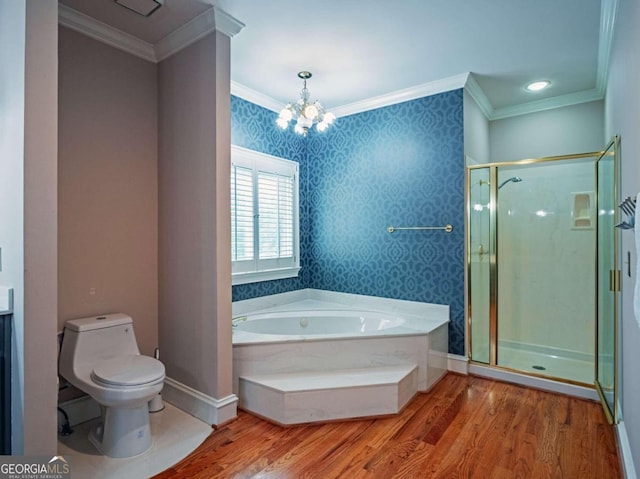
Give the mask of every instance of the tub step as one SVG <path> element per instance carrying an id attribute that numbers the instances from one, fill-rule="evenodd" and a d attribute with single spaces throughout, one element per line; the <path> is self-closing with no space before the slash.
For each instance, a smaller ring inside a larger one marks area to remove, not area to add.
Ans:
<path id="1" fill-rule="evenodd" d="M 243 376 L 239 378 L 240 407 L 279 424 L 288 425 L 352 418 L 393 414 L 398 413 L 414 395 L 417 391 L 417 364 L 399 366 L 341 370 Z"/>

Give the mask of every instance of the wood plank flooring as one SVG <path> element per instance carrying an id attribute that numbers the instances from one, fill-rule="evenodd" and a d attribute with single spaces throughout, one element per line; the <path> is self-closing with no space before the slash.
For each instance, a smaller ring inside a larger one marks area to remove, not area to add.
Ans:
<path id="1" fill-rule="evenodd" d="M 390 479 L 395 478 L 505 478 L 620 479 L 622 475 L 612 427 L 608 425 L 598 403 L 470 376 L 461 376 L 449 373 L 430 393 L 417 395 L 400 415 L 394 417 L 283 428 L 240 411 L 237 419 L 215 431 L 196 451 L 175 466 L 158 475 L 155 479 L 178 478 L 200 479 L 225 478 L 285 478 L 289 479 L 372 478 Z"/>

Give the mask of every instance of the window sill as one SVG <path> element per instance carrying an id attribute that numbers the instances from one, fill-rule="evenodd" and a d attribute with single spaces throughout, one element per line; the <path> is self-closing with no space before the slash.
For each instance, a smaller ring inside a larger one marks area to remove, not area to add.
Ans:
<path id="1" fill-rule="evenodd" d="M 301 267 L 293 267 L 291 268 L 284 268 L 280 269 L 255 272 L 241 273 L 232 274 L 232 285 L 238 285 L 274 280 L 297 277 Z"/>

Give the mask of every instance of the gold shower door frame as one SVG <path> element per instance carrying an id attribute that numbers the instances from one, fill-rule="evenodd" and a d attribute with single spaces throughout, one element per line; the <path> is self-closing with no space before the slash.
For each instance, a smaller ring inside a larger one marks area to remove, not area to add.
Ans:
<path id="1" fill-rule="evenodd" d="M 569 384 L 592 387 L 593 385 L 562 378 L 553 377 L 543 374 L 500 366 L 498 362 L 498 273 L 497 253 L 499 247 L 497 232 L 498 206 L 497 202 L 498 176 L 499 167 L 520 166 L 592 158 L 597 169 L 597 159 L 606 154 L 606 150 L 577 154 L 556 156 L 505 162 L 496 162 L 477 165 L 468 165 L 465 169 L 465 202 L 466 206 L 465 225 L 465 247 L 467 284 L 466 299 L 466 339 L 467 357 L 470 363 L 545 379 L 550 379 Z M 471 213 L 472 209 L 471 200 L 471 172 L 488 168 L 490 193 L 489 198 L 489 350 L 489 363 L 474 360 L 472 356 L 473 349 L 472 326 L 472 301 L 471 222 Z M 596 239 L 596 254 L 598 248 Z M 596 333 L 596 347 L 598 339 Z"/>
<path id="2" fill-rule="evenodd" d="M 614 227 L 610 234 L 610 239 L 613 244 L 611 261 L 608 270 L 600 271 L 600 261 L 596 260 L 596 320 L 595 355 L 595 387 L 598 394 L 606 416 L 610 424 L 617 424 L 619 420 L 617 407 L 618 391 L 618 352 L 621 278 L 619 249 L 620 245 L 620 236 L 618 227 Z M 606 288 L 598 281 L 608 276 L 608 288 L 611 295 L 612 307 L 610 311 L 609 325 L 612 335 L 612 345 L 611 372 L 613 379 L 609 398 L 602 383 L 600 375 L 601 358 L 600 343 L 601 338 L 600 334 L 602 325 L 607 320 L 600 315 L 600 306 L 601 292 Z M 620 222 L 618 205 L 620 202 L 619 189 L 620 167 L 619 163 L 620 135 L 615 135 L 595 162 L 596 188 L 596 208 L 601 209 L 598 199 L 598 194 L 600 187 L 600 162 L 606 157 L 613 157 L 612 199 L 614 208 L 613 222 L 616 226 Z M 598 258 L 598 253 L 603 245 L 598 244 L 600 239 L 599 215 L 596 215 L 596 258 Z"/>

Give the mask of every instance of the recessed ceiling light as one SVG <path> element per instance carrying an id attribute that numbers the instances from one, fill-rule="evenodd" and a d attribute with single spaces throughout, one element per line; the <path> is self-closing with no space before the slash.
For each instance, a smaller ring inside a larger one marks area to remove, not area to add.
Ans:
<path id="1" fill-rule="evenodd" d="M 529 92 L 530 91 L 534 92 L 542 90 L 546 88 L 550 85 L 550 82 L 545 80 L 546 81 L 539 81 L 533 82 L 527 85 L 526 88 Z"/>

